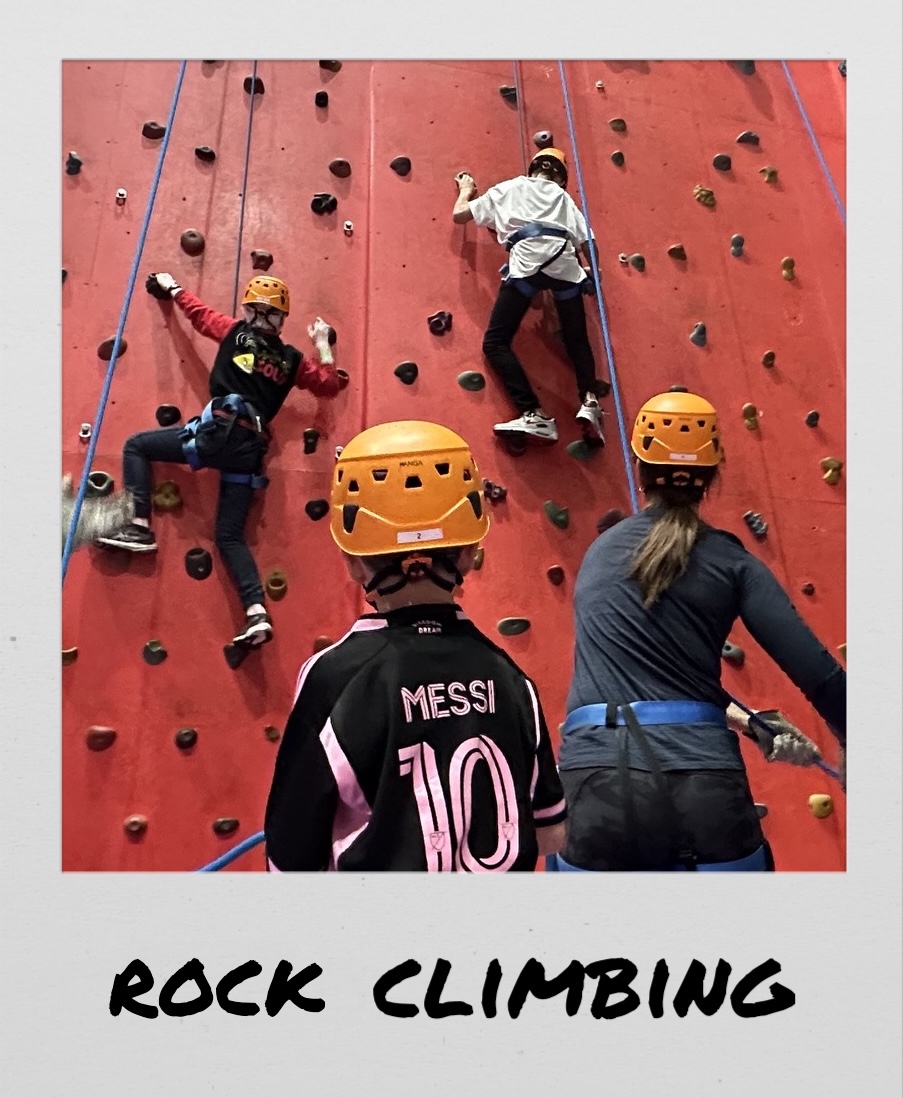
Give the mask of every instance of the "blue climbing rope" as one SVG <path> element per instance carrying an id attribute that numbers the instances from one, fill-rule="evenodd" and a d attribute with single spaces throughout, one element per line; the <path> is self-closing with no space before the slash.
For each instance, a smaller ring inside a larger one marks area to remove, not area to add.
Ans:
<path id="1" fill-rule="evenodd" d="M 99 435 L 117 361 L 133 292 L 141 260 L 163 166 L 171 136 L 173 122 L 180 95 L 187 62 L 183 60 L 180 65 L 164 135 L 137 244 L 110 359 L 87 452 L 81 481 L 74 505 L 62 557 L 62 582 L 66 576 L 81 510 L 87 489 L 89 475 L 97 447 Z"/>
<path id="2" fill-rule="evenodd" d="M 846 215 L 845 208 L 838 191 L 804 107 L 786 62 L 781 61 L 784 72 L 819 161 L 844 226 L 846 228 Z"/>
<path id="3" fill-rule="evenodd" d="M 252 81 L 246 140 L 239 219 L 237 253 L 234 280 L 232 316 L 236 315 L 241 256 L 249 163 L 253 119 L 256 96 L 257 63 L 254 59 L 251 79 Z"/>
<path id="4" fill-rule="evenodd" d="M 558 64 L 575 168 L 582 207 L 591 243 L 589 250 L 595 284 L 595 289 L 617 418 L 623 457 L 633 512 L 639 512 L 638 493 L 633 470 L 633 464 L 627 442 L 627 437 L 606 311 L 601 288 L 601 278 L 597 262 L 595 242 L 583 178 L 566 76 L 563 62 L 559 60 Z"/>
<path id="5" fill-rule="evenodd" d="M 241 842 L 222 855 L 196 871 L 197 872 L 212 872 L 217 871 L 232 863 L 243 854 L 265 841 L 265 833 L 260 831 Z"/>

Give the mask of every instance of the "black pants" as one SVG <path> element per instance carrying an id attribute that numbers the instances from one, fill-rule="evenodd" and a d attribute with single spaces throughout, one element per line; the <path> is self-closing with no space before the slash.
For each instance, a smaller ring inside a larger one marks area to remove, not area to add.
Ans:
<path id="1" fill-rule="evenodd" d="M 675 834 L 675 819 L 656 777 L 648 771 L 613 767 L 562 770 L 560 775 L 568 806 L 568 837 L 563 859 L 578 868 L 600 871 L 631 871 L 669 870 L 675 865 L 675 852 L 682 847 L 690 846 L 698 862 L 724 862 L 743 858 L 758 849 L 765 840 L 744 770 L 668 771 L 662 775 L 676 813 L 679 834 Z"/>
<path id="2" fill-rule="evenodd" d="M 244 537 L 244 531 L 254 492 L 250 486 L 221 481 L 215 523 L 215 542 L 245 608 L 265 600 L 259 572 Z M 151 517 L 152 462 L 187 464 L 179 437 L 182 427 L 175 426 L 136 434 L 125 442 L 123 457 L 123 474 L 126 488 L 133 493 L 136 517 L 147 519 Z M 264 448 L 253 431 L 235 424 L 224 447 L 210 462 L 210 467 L 225 471 L 256 474 L 261 471 Z"/>
<path id="3" fill-rule="evenodd" d="M 520 413 L 536 410 L 541 403 L 511 345 L 532 300 L 509 281 L 501 285 L 482 343 L 483 354 L 499 378 Z M 594 356 L 588 339 L 583 294 L 564 300 L 555 300 L 565 348 L 575 371 L 578 400 L 581 404 L 587 392 L 598 393 L 600 384 L 596 379 Z M 574 284 L 554 279 L 540 272 L 523 281 L 538 289 L 561 290 L 573 289 Z"/>

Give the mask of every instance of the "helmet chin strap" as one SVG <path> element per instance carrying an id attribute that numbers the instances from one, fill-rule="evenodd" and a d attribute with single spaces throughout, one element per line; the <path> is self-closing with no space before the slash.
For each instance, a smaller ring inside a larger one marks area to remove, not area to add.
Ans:
<path id="1" fill-rule="evenodd" d="M 380 596 L 390 595 L 400 590 L 410 582 L 425 576 L 446 592 L 451 592 L 464 581 L 457 565 L 447 556 L 441 553 L 434 556 L 414 553 L 406 557 L 391 562 L 378 571 L 363 588 L 367 595 L 374 592 Z M 451 582 L 438 574 L 430 565 L 434 563 L 440 563 L 455 576 L 455 581 Z M 398 577 L 395 583 L 383 585 L 383 581 L 393 577 Z"/>

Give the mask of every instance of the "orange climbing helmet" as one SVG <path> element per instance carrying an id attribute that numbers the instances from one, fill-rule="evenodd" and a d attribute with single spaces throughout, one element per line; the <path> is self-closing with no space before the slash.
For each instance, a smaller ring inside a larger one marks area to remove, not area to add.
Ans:
<path id="1" fill-rule="evenodd" d="M 281 280 L 264 275 L 254 277 L 249 282 L 241 302 L 242 305 L 251 304 L 263 304 L 281 311 L 287 316 L 290 310 L 290 298 L 288 286 Z"/>
<path id="2" fill-rule="evenodd" d="M 637 415 L 631 440 L 631 449 L 641 461 L 654 465 L 705 467 L 715 467 L 724 459 L 716 409 L 702 397 L 688 392 L 670 391 L 653 396 L 642 406 Z"/>
<path id="3" fill-rule="evenodd" d="M 542 160 L 554 161 L 555 165 L 549 165 L 557 169 L 563 176 L 563 181 L 566 186 L 568 178 L 568 173 L 566 157 L 563 151 L 557 148 L 551 147 L 547 147 L 537 152 L 530 163 L 529 167 L 528 174 L 532 174 L 534 170 L 542 166 Z"/>
<path id="4" fill-rule="evenodd" d="M 357 435 L 342 450 L 336 464 L 331 491 L 331 535 L 339 547 L 351 556 L 415 553 L 419 549 L 426 552 L 476 544 L 490 528 L 481 479 L 468 444 L 458 435 L 444 426 L 430 422 L 408 420 L 378 424 Z"/>

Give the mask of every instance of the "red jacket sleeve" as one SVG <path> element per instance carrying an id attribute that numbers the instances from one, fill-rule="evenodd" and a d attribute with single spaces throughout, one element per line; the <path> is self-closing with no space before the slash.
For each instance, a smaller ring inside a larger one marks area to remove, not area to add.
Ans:
<path id="1" fill-rule="evenodd" d="M 334 398 L 341 389 L 340 381 L 335 366 L 316 363 L 301 355 L 301 361 L 295 381 L 295 386 L 300 389 L 309 391 L 317 397 Z"/>
<path id="2" fill-rule="evenodd" d="M 199 333 L 220 343 L 232 327 L 238 323 L 237 319 L 217 312 L 209 308 L 195 295 L 182 288 L 175 296 L 174 300 L 184 313 L 193 326 Z"/>

